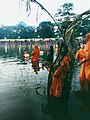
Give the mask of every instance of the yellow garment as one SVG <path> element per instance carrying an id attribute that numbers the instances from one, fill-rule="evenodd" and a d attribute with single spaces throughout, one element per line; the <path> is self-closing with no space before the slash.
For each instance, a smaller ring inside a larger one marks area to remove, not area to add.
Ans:
<path id="1" fill-rule="evenodd" d="M 52 77 L 52 83 L 50 89 L 50 95 L 52 95 L 56 97 L 59 97 L 60 96 L 62 92 L 62 88 L 64 84 L 64 79 L 70 67 L 70 63 L 69 65 L 70 61 L 70 56 L 68 53 L 63 59 L 61 63 L 61 64 L 54 73 Z"/>
<path id="2" fill-rule="evenodd" d="M 85 53 L 83 49 L 79 49 L 81 50 L 78 50 L 75 56 L 75 59 L 77 59 L 81 62 L 83 62 L 85 59 L 86 58 Z"/>
<path id="3" fill-rule="evenodd" d="M 78 50 L 75 56 L 75 59 L 78 59 L 81 63 L 85 60 L 86 56 L 84 50 L 80 49 L 81 50 Z M 83 63 L 81 68 L 79 78 L 80 80 L 84 80 L 85 79 L 85 75 L 84 68 L 85 67 L 84 63 Z"/>
<path id="4" fill-rule="evenodd" d="M 90 59 L 90 40 L 86 42 L 86 47 L 85 45 L 84 51 L 86 55 L 86 59 Z"/>
<path id="5" fill-rule="evenodd" d="M 83 50 L 78 50 L 76 54 L 75 59 L 78 59 L 82 64 L 81 68 L 79 77 L 80 83 L 81 90 L 82 89 L 86 89 L 88 91 L 89 90 L 88 81 L 90 81 L 90 40 L 87 39 L 85 40 L 87 40 L 86 43 L 86 44 Z M 86 60 L 85 61 L 85 62 L 82 61 Z M 82 63 L 82 62 L 83 62 L 84 63 Z"/>
<path id="6" fill-rule="evenodd" d="M 85 68 L 84 68 L 86 80 L 90 80 L 90 41 L 89 39 L 86 43 L 86 45 L 84 49 L 84 50 L 86 57 L 86 62 L 84 64 Z"/>

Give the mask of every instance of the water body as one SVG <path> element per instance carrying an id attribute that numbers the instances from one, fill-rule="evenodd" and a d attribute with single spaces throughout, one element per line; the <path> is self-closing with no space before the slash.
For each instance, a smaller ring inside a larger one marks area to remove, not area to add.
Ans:
<path id="1" fill-rule="evenodd" d="M 53 99 L 49 102 L 48 100 L 47 102 L 47 92 L 48 72 L 45 68 L 45 70 L 40 69 L 40 70 L 37 75 L 34 72 L 30 61 L 26 64 L 22 64 L 22 51 L 23 51 L 27 50 L 29 53 L 30 54 L 32 50 L 32 48 L 31 44 L 26 45 L 16 44 L 8 44 L 4 43 L 6 44 L 0 44 L 0 120 L 81 120 L 79 119 L 86 120 L 90 120 L 90 115 L 89 113 L 85 113 L 80 110 L 80 101 L 79 101 L 76 99 L 75 98 L 73 92 L 72 92 L 74 88 L 70 91 L 70 95 L 69 99 Z M 48 52 L 49 46 L 41 45 L 40 48 L 42 50 L 47 50 Z M 40 66 L 45 57 L 41 55 L 40 58 Z M 76 88 L 75 85 L 76 85 L 73 80 L 72 85 L 73 86 Z M 38 89 L 36 89 L 39 83 L 39 85 L 40 85 Z M 77 84 L 79 84 L 78 81 Z"/>

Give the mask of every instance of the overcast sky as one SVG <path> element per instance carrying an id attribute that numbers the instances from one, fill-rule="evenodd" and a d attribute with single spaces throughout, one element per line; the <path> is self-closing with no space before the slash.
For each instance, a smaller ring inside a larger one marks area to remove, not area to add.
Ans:
<path id="1" fill-rule="evenodd" d="M 27 14 L 24 8 L 24 6 L 22 7 L 20 6 L 19 8 L 19 0 L 0 0 L 0 24 L 7 25 L 12 25 L 16 24 L 21 21 L 23 21 L 28 25 L 37 25 L 41 22 L 47 20 L 51 20 L 50 16 L 39 8 L 38 7 L 38 5 L 34 3 L 31 4 L 31 13 L 29 17 L 27 17 Z M 73 12 L 77 13 L 81 13 L 89 9 L 90 9 L 90 0 L 36 0 L 39 2 L 50 12 L 52 16 L 56 13 L 58 8 L 65 3 L 73 3 L 74 7 Z M 36 15 L 38 9 L 38 20 L 37 22 L 36 20 Z"/>

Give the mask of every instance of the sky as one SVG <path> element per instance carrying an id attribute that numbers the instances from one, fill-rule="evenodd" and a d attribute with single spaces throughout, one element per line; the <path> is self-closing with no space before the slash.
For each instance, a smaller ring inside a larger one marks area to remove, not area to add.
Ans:
<path id="1" fill-rule="evenodd" d="M 44 21 L 52 21 L 51 17 L 46 13 L 47 12 L 42 11 L 40 7 L 38 7 L 38 5 L 34 3 L 31 3 L 31 12 L 29 16 L 28 15 L 28 14 L 25 9 L 25 5 L 23 1 L 23 3 L 19 5 L 19 0 L 0 0 L 0 25 L 15 25 L 19 23 L 21 21 L 25 22 L 27 25 L 36 26 L 41 22 Z M 40 3 L 49 11 L 52 16 L 54 16 L 57 11 L 58 8 L 65 3 L 73 3 L 74 7 L 73 12 L 77 13 L 78 14 L 79 14 L 89 9 L 90 9 L 90 0 L 36 0 Z M 38 10 L 38 20 L 36 20 L 37 12 Z"/>

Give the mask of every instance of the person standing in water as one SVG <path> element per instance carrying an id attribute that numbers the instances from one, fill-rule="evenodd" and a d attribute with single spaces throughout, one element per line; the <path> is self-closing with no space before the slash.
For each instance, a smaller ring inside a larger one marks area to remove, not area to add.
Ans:
<path id="1" fill-rule="evenodd" d="M 39 51 L 40 53 L 38 45 L 35 45 L 33 49 L 33 52 L 31 54 L 31 60 L 33 68 L 35 73 L 38 74 L 39 66 Z"/>
<path id="2" fill-rule="evenodd" d="M 86 43 L 83 50 L 81 50 L 83 51 L 79 53 L 79 56 L 81 57 L 77 57 L 77 53 L 76 55 L 76 58 L 80 59 L 79 60 L 81 65 L 82 65 L 80 73 L 80 80 L 82 80 L 81 84 L 82 98 L 82 102 L 81 109 L 85 111 L 90 111 L 90 33 L 86 34 L 85 38 L 86 36 Z"/>
<path id="3" fill-rule="evenodd" d="M 75 56 L 75 60 L 79 60 L 78 66 L 79 65 L 83 64 L 82 65 L 80 71 L 79 77 L 80 83 L 80 92 L 84 91 L 83 90 L 84 84 L 84 77 L 85 79 L 83 72 L 84 64 L 81 63 L 85 60 L 85 55 L 84 48 L 85 44 L 82 43 L 80 46 L 81 48 L 77 51 Z"/>

